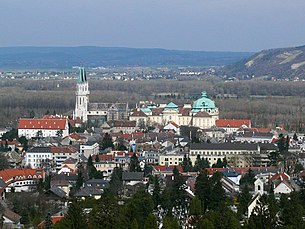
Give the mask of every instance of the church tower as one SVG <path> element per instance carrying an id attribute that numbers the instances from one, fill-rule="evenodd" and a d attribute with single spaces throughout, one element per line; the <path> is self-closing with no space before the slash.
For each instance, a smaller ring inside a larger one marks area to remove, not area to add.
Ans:
<path id="1" fill-rule="evenodd" d="M 87 122 L 88 119 L 87 116 L 89 101 L 89 96 L 90 92 L 89 91 L 87 78 L 85 70 L 82 66 L 80 69 L 79 76 L 76 87 L 76 99 L 75 112 L 75 116 L 81 118 L 81 119 L 83 122 Z"/>

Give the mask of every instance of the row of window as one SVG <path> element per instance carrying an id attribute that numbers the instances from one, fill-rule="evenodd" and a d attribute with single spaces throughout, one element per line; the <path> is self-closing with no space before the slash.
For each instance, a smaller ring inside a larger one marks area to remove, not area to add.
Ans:
<path id="1" fill-rule="evenodd" d="M 253 151 L 226 151 L 228 152 L 220 151 L 213 151 L 215 152 L 211 151 L 212 152 L 208 151 L 191 151 L 190 154 L 192 156 L 197 156 L 198 154 L 201 155 L 213 155 L 217 156 L 217 155 L 219 156 L 224 155 L 222 156 L 227 155 L 239 155 L 247 153 L 248 154 L 254 154 L 257 152 Z"/>

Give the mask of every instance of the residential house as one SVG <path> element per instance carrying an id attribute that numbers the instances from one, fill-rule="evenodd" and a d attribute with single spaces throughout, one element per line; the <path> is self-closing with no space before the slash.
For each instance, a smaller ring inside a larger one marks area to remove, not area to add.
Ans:
<path id="1" fill-rule="evenodd" d="M 90 155 L 94 155 L 99 153 L 99 144 L 96 142 L 88 142 L 85 144 L 81 144 L 80 147 L 80 154 L 84 155 L 87 158 L 89 158 Z"/>
<path id="2" fill-rule="evenodd" d="M 21 217 L 21 216 L 7 208 L 5 208 L 2 214 L 3 222 L 3 229 L 8 228 L 21 228 L 24 226 L 20 223 Z"/>

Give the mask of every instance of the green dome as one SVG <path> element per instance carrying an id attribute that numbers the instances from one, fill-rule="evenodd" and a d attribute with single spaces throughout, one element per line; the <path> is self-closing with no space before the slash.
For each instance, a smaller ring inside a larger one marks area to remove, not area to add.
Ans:
<path id="1" fill-rule="evenodd" d="M 178 106 L 172 102 L 171 102 L 165 106 L 164 110 L 174 110 L 178 109 Z"/>
<path id="2" fill-rule="evenodd" d="M 193 103 L 192 106 L 192 112 L 198 112 L 202 110 L 215 109 L 216 107 L 214 101 L 210 100 L 212 99 L 207 98 L 207 94 L 204 90 L 201 94 L 201 98 L 200 98 Z"/>

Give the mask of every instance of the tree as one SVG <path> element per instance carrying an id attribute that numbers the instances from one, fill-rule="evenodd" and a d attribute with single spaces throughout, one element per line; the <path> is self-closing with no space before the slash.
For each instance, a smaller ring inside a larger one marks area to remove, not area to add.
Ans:
<path id="1" fill-rule="evenodd" d="M 60 225 L 62 225 L 62 228 L 71 229 L 78 229 L 82 228 L 83 229 L 87 228 L 86 219 L 80 204 L 77 200 L 73 200 L 72 203 L 70 203 L 67 214 L 66 215 L 60 222 Z"/>
<path id="2" fill-rule="evenodd" d="M 270 208 L 267 195 L 264 195 L 260 197 L 260 198 L 257 202 L 257 204 L 253 211 L 249 220 L 249 226 L 251 226 L 251 228 L 275 228 L 276 226 L 277 219 L 276 214 L 277 212 Z"/>
<path id="3" fill-rule="evenodd" d="M 4 154 L 5 153 L 0 152 L 0 170 L 4 170 L 9 168 L 10 166 L 8 160 Z"/>
<path id="4" fill-rule="evenodd" d="M 130 160 L 130 166 L 129 171 L 132 172 L 140 172 L 141 170 L 140 164 L 139 163 L 138 158 L 136 154 L 137 153 L 133 153 L 133 154 Z"/>
<path id="5" fill-rule="evenodd" d="M 44 223 L 44 229 L 52 229 L 53 228 L 53 224 L 50 212 L 48 212 L 45 218 Z"/>
<path id="6" fill-rule="evenodd" d="M 186 206 L 186 195 L 184 182 L 182 176 L 176 166 L 175 166 L 173 170 L 173 180 L 171 190 L 171 200 L 174 206 L 184 209 Z"/>
<path id="7" fill-rule="evenodd" d="M 154 183 L 153 196 L 152 195 L 153 199 L 153 200 L 155 208 L 160 204 L 161 196 L 161 191 L 159 182 L 159 178 L 155 175 L 154 179 Z"/>
<path id="8" fill-rule="evenodd" d="M 247 183 L 242 190 L 242 191 L 239 197 L 238 214 L 241 216 L 247 211 L 249 202 L 250 202 L 252 197 L 250 193 L 249 194 L 249 189 Z"/>
<path id="9" fill-rule="evenodd" d="M 146 219 L 152 212 L 154 208 L 154 205 L 152 197 L 150 194 L 143 190 L 139 190 L 127 201 L 124 207 L 126 210 L 126 218 L 130 220 L 130 224 L 134 218 L 135 218 L 140 228 L 146 223 Z"/>
<path id="10" fill-rule="evenodd" d="M 195 186 L 195 194 L 202 202 L 204 206 L 204 210 L 205 212 L 207 208 L 210 203 L 211 187 L 211 186 L 207 171 L 206 170 L 202 170 L 198 176 L 197 175 Z"/>
<path id="11" fill-rule="evenodd" d="M 163 220 L 163 224 L 162 229 L 181 229 L 181 225 L 180 227 L 178 220 L 175 218 L 171 217 L 167 215 L 166 215 Z"/>
<path id="12" fill-rule="evenodd" d="M 110 135 L 111 134 L 105 133 L 105 134 L 103 138 L 101 143 L 100 144 L 100 149 L 103 150 L 107 149 L 108 148 L 113 148 L 114 146 L 113 141 L 112 143 L 112 139 Z"/>
<path id="13" fill-rule="evenodd" d="M 114 193 L 115 194 L 117 194 L 121 189 L 123 184 L 122 179 L 122 172 L 123 172 L 122 168 L 118 167 L 115 167 L 111 175 L 111 178 L 109 183 L 110 187 L 109 186 L 110 191 Z"/>
<path id="14" fill-rule="evenodd" d="M 210 209 L 218 211 L 222 210 L 225 206 L 226 197 L 224 189 L 223 190 L 221 180 L 222 176 L 221 173 L 217 172 L 215 172 L 211 178 L 211 182 L 210 182 L 212 189 L 210 197 L 210 201 L 209 206 L 210 204 Z"/>
<path id="15" fill-rule="evenodd" d="M 151 214 L 150 213 L 145 221 L 144 228 L 145 229 L 158 229 L 157 219 L 155 215 Z"/>
<path id="16" fill-rule="evenodd" d="M 223 163 L 219 157 L 217 161 L 215 165 L 214 163 L 212 167 L 215 168 L 223 168 Z"/>
<path id="17" fill-rule="evenodd" d="M 80 171 L 79 169 L 77 178 L 76 183 L 76 189 L 78 190 L 83 186 L 84 180 L 83 174 L 81 170 Z"/>
<path id="18" fill-rule="evenodd" d="M 182 167 L 184 172 L 187 172 L 192 171 L 193 167 L 192 168 L 192 163 L 190 159 L 190 158 L 185 155 L 184 156 L 182 163 Z"/>
<path id="19" fill-rule="evenodd" d="M 200 220 L 197 225 L 196 228 L 197 229 L 213 229 L 215 228 L 213 224 L 208 218 L 203 218 L 205 219 Z"/>
<path id="20" fill-rule="evenodd" d="M 298 137 L 296 133 L 294 133 L 293 138 L 293 139 L 296 143 L 298 141 Z"/>
<path id="21" fill-rule="evenodd" d="M 120 227 L 120 219 L 122 214 L 120 211 L 117 198 L 115 196 L 111 195 L 105 195 L 100 199 L 99 199 L 97 203 L 93 208 L 89 216 L 90 228 L 95 229 L 111 228 L 115 229 Z"/>

